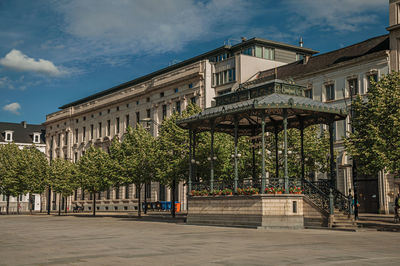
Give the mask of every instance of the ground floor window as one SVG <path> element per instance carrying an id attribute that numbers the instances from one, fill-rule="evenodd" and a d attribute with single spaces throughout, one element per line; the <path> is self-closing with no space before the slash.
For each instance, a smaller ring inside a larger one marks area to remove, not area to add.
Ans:
<path id="1" fill-rule="evenodd" d="M 165 185 L 160 184 L 159 187 L 159 199 L 160 201 L 164 201 L 166 200 L 165 189 Z"/>
<path id="2" fill-rule="evenodd" d="M 125 199 L 129 199 L 130 198 L 129 191 L 130 193 L 129 186 L 129 185 L 126 185 L 125 188 Z"/>
<path id="3" fill-rule="evenodd" d="M 151 183 L 146 183 L 146 196 L 145 194 L 146 198 L 151 198 Z"/>

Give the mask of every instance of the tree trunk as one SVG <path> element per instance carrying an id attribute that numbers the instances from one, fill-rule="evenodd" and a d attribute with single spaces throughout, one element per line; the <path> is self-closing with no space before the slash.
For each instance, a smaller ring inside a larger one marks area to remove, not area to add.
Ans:
<path id="1" fill-rule="evenodd" d="M 61 213 L 61 199 L 62 197 L 60 193 L 59 196 L 59 202 L 58 206 L 59 204 L 58 209 L 58 214 L 60 217 Z"/>
<path id="2" fill-rule="evenodd" d="M 30 215 L 32 215 L 32 210 L 33 212 L 32 208 L 33 210 L 32 206 L 33 208 L 32 200 L 33 202 L 32 193 L 29 193 L 29 206 L 28 204 L 29 207 Z"/>
<path id="3" fill-rule="evenodd" d="M 21 195 L 17 195 L 17 212 L 18 216 L 20 213 L 19 208 L 20 210 L 20 205 L 19 196 Z"/>
<path id="4" fill-rule="evenodd" d="M 65 214 L 67 214 L 68 203 L 67 200 L 67 196 L 65 196 Z"/>
<path id="5" fill-rule="evenodd" d="M 94 191 L 92 192 L 93 206 L 93 216 L 96 216 L 96 192 Z"/>
<path id="6" fill-rule="evenodd" d="M 176 181 L 174 177 L 172 187 L 172 195 L 171 212 L 172 216 L 174 219 L 176 215 L 175 206 L 175 201 L 176 201 L 175 197 L 176 193 L 175 194 L 176 186 Z"/>
<path id="7" fill-rule="evenodd" d="M 9 207 L 10 195 L 7 195 L 7 198 L 6 211 L 7 216 L 9 213 Z"/>
<path id="8" fill-rule="evenodd" d="M 144 208 L 143 210 L 144 214 L 147 214 L 147 185 L 145 182 L 144 187 L 145 188 L 144 195 Z"/>
<path id="9" fill-rule="evenodd" d="M 138 192 L 138 217 L 141 217 L 141 187 L 139 186 L 137 190 Z"/>

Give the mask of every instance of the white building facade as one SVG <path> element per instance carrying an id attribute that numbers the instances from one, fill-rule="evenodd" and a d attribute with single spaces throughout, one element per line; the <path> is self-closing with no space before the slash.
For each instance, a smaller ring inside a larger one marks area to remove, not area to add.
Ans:
<path id="1" fill-rule="evenodd" d="M 389 34 L 378 36 L 350 46 L 323 54 L 304 58 L 305 59 L 270 70 L 263 71 L 254 76 L 250 83 L 262 82 L 273 79 L 293 80 L 297 84 L 305 86 L 307 90 L 306 94 L 312 99 L 334 104 L 343 104 L 350 112 L 351 93 L 364 97 L 368 91 L 371 79 L 378 81 L 380 77 L 394 71 L 399 71 L 400 53 L 400 0 L 389 0 Z M 381 213 L 388 213 L 393 212 L 394 197 L 399 191 L 400 180 L 383 171 L 376 176 L 364 176 L 358 173 L 356 177 L 357 192 L 360 205 L 360 212 Z M 338 155 L 336 159 L 337 165 L 337 177 L 336 184 L 338 189 L 346 195 L 353 192 L 352 161 L 350 156 L 345 151 L 343 138 L 351 131 L 349 117 L 344 121 L 335 122 L 334 132 L 336 139 L 335 145 Z M 314 179 L 323 179 L 328 177 L 321 174 L 315 173 Z"/>
<path id="2" fill-rule="evenodd" d="M 147 75 L 60 107 L 60 111 L 47 115 L 45 124 L 46 128 L 46 155 L 50 158 L 64 158 L 76 162 L 84 153 L 87 148 L 93 145 L 107 150 L 113 138 L 117 137 L 121 138 L 126 131 L 128 125 L 133 126 L 144 121 L 150 121 L 150 131 L 154 136 L 158 136 L 158 127 L 164 119 L 174 112 L 181 112 L 190 103 L 195 103 L 203 109 L 212 106 L 215 95 L 222 94 L 235 89 L 242 83 L 250 79 L 261 70 L 274 68 L 295 61 L 300 57 L 309 56 L 318 52 L 305 48 L 261 39 L 253 38 L 232 46 L 223 46 L 172 66 L 157 71 Z M 130 211 L 137 208 L 137 191 L 133 184 L 126 186 L 112 188 L 97 195 L 89 195 L 78 189 L 68 201 L 69 206 L 74 205 L 83 205 L 87 211 L 92 209 L 92 200 L 96 199 L 98 211 Z M 165 201 L 170 201 L 171 197 L 169 189 L 157 183 L 149 183 L 144 186 L 142 195 L 148 202 Z M 185 194 L 185 187 L 180 184 L 177 197 L 183 209 L 186 209 Z M 59 197 L 51 193 L 51 210 L 57 210 Z"/>
<path id="3" fill-rule="evenodd" d="M 5 145 L 10 143 L 14 143 L 21 149 L 34 145 L 39 150 L 44 153 L 46 148 L 45 139 L 45 127 L 41 125 L 36 125 L 28 124 L 24 121 L 19 124 L 17 123 L 12 123 L 0 122 L 0 145 Z M 10 196 L 9 203 L 9 213 L 16 213 L 19 207 L 19 212 L 25 212 L 29 211 L 29 194 L 21 195 L 17 196 L 20 198 Z M 31 198 L 32 198 L 32 205 L 34 211 L 41 211 L 41 201 L 42 199 L 40 194 L 33 194 Z M 0 194 L 0 213 L 5 213 L 6 209 L 7 201 L 6 195 Z"/>

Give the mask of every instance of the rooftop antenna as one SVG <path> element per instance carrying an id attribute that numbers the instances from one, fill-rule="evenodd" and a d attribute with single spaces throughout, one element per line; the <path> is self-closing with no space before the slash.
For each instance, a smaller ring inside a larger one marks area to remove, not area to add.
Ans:
<path id="1" fill-rule="evenodd" d="M 302 47 L 303 47 L 303 37 L 300 37 L 299 42 L 299 46 Z"/>
<path id="2" fill-rule="evenodd" d="M 239 42 L 242 40 L 232 38 L 228 38 L 230 39 L 224 41 L 224 45 L 232 46 L 232 41 Z"/>

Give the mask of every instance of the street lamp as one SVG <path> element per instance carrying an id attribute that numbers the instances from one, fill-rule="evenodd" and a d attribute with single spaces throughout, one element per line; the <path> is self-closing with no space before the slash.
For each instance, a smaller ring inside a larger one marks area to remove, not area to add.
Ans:
<path id="1" fill-rule="evenodd" d="M 357 203 L 358 203 L 357 179 L 356 162 L 354 158 L 352 158 L 352 172 L 354 199 L 354 216 L 355 220 L 358 220 L 358 207 Z M 350 101 L 350 113 L 349 120 L 351 127 L 351 133 L 354 134 L 353 120 L 354 116 L 353 103 L 353 95 L 358 92 L 352 83 L 349 87 Z M 347 106 L 346 100 L 345 89 L 343 89 L 343 97 L 345 102 L 346 110 L 348 109 L 348 104 Z"/>

